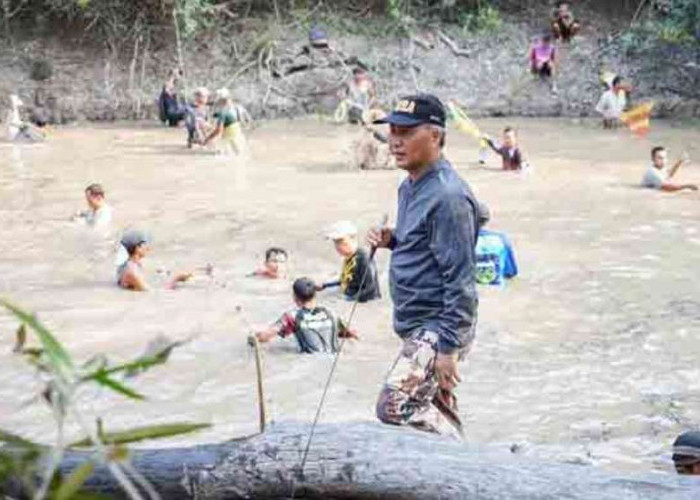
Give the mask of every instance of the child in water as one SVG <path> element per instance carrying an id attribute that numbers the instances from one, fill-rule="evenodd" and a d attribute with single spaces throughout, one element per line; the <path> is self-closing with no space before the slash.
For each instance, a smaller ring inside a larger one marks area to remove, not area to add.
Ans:
<path id="1" fill-rule="evenodd" d="M 241 114 L 238 108 L 234 104 L 231 98 L 228 89 L 223 88 L 216 91 L 216 95 L 215 100 L 216 110 L 213 116 L 216 122 L 215 128 L 207 137 L 203 143 L 204 146 L 220 136 L 220 145 L 218 148 L 219 152 L 226 154 L 241 154 L 245 147 L 245 138 L 242 131 L 241 124 Z"/>
<path id="2" fill-rule="evenodd" d="M 494 152 L 502 158 L 502 170 L 509 171 L 515 170 L 520 171 L 528 170 L 529 166 L 518 144 L 517 132 L 511 127 L 506 127 L 503 131 L 502 144 L 496 142 L 486 135 L 483 135 L 482 138 Z"/>

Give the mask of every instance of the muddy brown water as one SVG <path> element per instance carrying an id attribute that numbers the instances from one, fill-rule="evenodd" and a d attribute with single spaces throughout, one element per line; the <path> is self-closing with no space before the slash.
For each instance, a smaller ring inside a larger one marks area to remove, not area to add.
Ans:
<path id="1" fill-rule="evenodd" d="M 329 279 L 338 272 L 339 261 L 322 230 L 337 219 L 353 219 L 363 231 L 387 212 L 394 217 L 399 171 L 355 172 L 344 167 L 344 153 L 356 130 L 311 119 L 265 123 L 249 134 L 252 158 L 246 163 L 183 148 L 184 132 L 146 124 L 58 128 L 45 145 L 0 145 L 0 293 L 37 312 L 80 361 L 102 351 L 117 361 L 138 355 L 159 334 L 193 341 L 176 351 L 169 363 L 128 382 L 149 397 L 145 402 L 131 402 L 102 390 L 85 390 L 79 404 L 88 421 L 102 414 L 108 429 L 175 420 L 208 421 L 215 427 L 199 434 L 152 445 L 165 446 L 220 441 L 254 432 L 257 425 L 254 363 L 244 341 L 251 325 L 266 325 L 291 305 L 290 284 L 246 278 L 270 245 L 284 246 L 292 255 L 290 275 Z M 668 451 L 674 435 L 700 421 L 700 285 L 697 278 L 700 247 L 700 195 L 693 193 L 670 195 L 637 189 L 652 144 L 666 144 L 674 155 L 685 148 L 697 162 L 681 170 L 680 179 L 700 182 L 700 129 L 658 121 L 648 139 L 634 139 L 625 131 L 606 132 L 587 121 L 513 119 L 535 171 L 525 177 L 477 167 L 474 141 L 451 131 L 446 154 L 492 210 L 491 228 L 506 231 L 514 243 L 522 274 L 503 289 L 482 289 L 478 336 L 474 349 L 462 368 L 464 381 L 458 393 L 470 441 L 530 456 L 632 471 L 671 470 Z M 399 344 L 391 329 L 391 306 L 386 285 L 388 256 L 381 252 L 378 261 L 386 298 L 359 308 L 355 322 L 362 339 L 345 350 L 322 417 L 324 421 L 371 420 L 376 393 Z M 157 269 L 189 269 L 214 264 L 214 279 L 201 275 L 180 290 L 135 294 L 115 288 L 112 244 L 67 221 L 83 204 L 82 189 L 94 180 L 103 183 L 114 208 L 116 229 L 134 225 L 148 229 L 155 240 L 146 269 L 157 283 Z M 293 342 L 278 341 L 266 347 L 264 359 L 267 406 L 272 420 L 312 420 L 331 361 L 329 357 L 295 355 Z M 15 320 L 0 312 L 0 427 L 49 443 L 55 436 L 48 409 L 29 401 L 41 385 L 35 374 L 11 353 Z M 351 305 L 326 291 L 320 301 L 346 316 Z M 483 120 L 482 128 L 496 134 L 507 121 Z"/>

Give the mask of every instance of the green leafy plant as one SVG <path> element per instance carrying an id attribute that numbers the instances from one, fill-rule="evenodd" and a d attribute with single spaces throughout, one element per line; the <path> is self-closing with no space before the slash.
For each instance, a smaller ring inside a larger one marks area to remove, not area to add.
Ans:
<path id="1" fill-rule="evenodd" d="M 502 25 L 502 19 L 498 9 L 488 4 L 486 4 L 471 10 L 462 9 L 457 16 L 457 21 L 464 32 L 489 33 L 498 31 Z"/>
<path id="2" fill-rule="evenodd" d="M 124 445 L 144 440 L 165 438 L 190 433 L 210 426 L 205 423 L 179 422 L 138 427 L 126 430 L 106 432 L 100 418 L 94 427 L 87 422 L 80 409 L 77 396 L 86 385 L 95 384 L 129 399 L 142 400 L 144 396 L 126 384 L 122 378 L 136 375 L 166 362 L 174 349 L 184 343 L 170 341 L 162 336 L 151 344 L 145 354 L 129 362 L 111 365 L 106 356 L 96 356 L 82 364 L 77 364 L 66 349 L 36 316 L 4 299 L 0 299 L 0 305 L 11 313 L 20 323 L 15 335 L 14 353 L 22 357 L 39 372 L 46 385 L 40 397 L 52 410 L 57 429 L 57 438 L 53 448 L 42 445 L 8 431 L 0 430 L 0 485 L 10 480 L 20 483 L 22 491 L 36 500 L 51 498 L 58 500 L 99 498 L 93 495 L 88 496 L 79 492 L 99 464 L 105 464 L 130 498 L 143 498 L 138 490 L 144 491 L 149 498 L 159 498 L 153 487 L 129 462 L 129 451 Z M 57 470 L 66 451 L 73 448 L 90 448 L 91 452 L 83 463 L 66 477 L 59 477 Z M 87 436 L 73 443 L 65 443 L 63 430 L 68 419 L 76 423 Z M 31 334 L 38 340 L 38 346 L 28 346 Z"/>

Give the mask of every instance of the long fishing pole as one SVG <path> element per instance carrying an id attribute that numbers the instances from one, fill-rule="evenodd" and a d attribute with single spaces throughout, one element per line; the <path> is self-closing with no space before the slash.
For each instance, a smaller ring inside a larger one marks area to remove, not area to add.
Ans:
<path id="1" fill-rule="evenodd" d="M 333 361 L 315 416 L 306 445 L 303 455 L 299 471 L 299 477 L 303 479 L 303 474 L 308 455 L 314 435 L 329 388 L 347 337 L 345 335 L 341 340 Z M 368 276 L 371 271 L 371 265 L 374 259 L 376 253 L 377 247 L 373 246 L 370 251 L 368 265 L 364 273 L 358 289 L 357 296 L 353 303 L 352 307 L 345 326 L 346 330 L 350 328 L 353 319 L 363 290 Z M 384 214 L 380 227 L 385 228 L 388 222 L 388 214 Z M 296 486 L 296 481 L 293 481 L 291 498 L 294 498 Z"/>

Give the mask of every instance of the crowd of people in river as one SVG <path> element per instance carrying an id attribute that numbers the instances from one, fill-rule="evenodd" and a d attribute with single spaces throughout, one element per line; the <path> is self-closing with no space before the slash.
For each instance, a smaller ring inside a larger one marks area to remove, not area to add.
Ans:
<path id="1" fill-rule="evenodd" d="M 355 225 L 347 221 L 338 222 L 327 233 L 343 263 L 338 280 L 319 284 L 307 277 L 296 278 L 292 285 L 293 306 L 269 326 L 254 333 L 255 340 L 266 343 L 278 337 L 295 339 L 300 353 L 338 353 L 340 339 L 359 339 L 358 333 L 340 320 L 337 314 L 318 303 L 318 292 L 336 287 L 347 300 L 361 303 L 382 298 L 374 256 L 376 248 L 391 250 L 390 283 L 395 332 L 404 342 L 379 393 L 376 411 L 380 421 L 455 436 L 464 434 L 454 388 L 461 382 L 458 364 L 469 352 L 475 333 L 478 311 L 477 284 L 501 284 L 519 273 L 512 246 L 506 234 L 485 229 L 491 215 L 443 154 L 449 110 L 437 97 L 426 93 L 402 97 L 389 114 L 372 112 L 377 103 L 375 86 L 365 68 L 357 66 L 343 93 L 347 120 L 370 129 L 373 139 L 387 145 L 397 166 L 409 174 L 399 188 L 396 226 L 371 228 L 366 240 L 371 252 L 362 247 Z M 213 100 L 205 87 L 195 89 L 191 103 L 183 104 L 176 91 L 178 73 L 174 71 L 164 86 L 159 99 L 160 119 L 169 126 L 185 125 L 187 148 L 217 143 L 218 150 L 239 155 L 246 146 L 241 126 L 247 119 L 244 109 L 233 101 L 227 88 L 215 91 Z M 530 50 L 530 70 L 540 78 L 551 80 L 553 92 L 558 63 L 558 43 L 571 41 L 581 29 L 567 2 L 560 2 L 549 32 L 542 36 Z M 116 285 L 132 292 L 152 290 L 142 266 L 150 251 L 149 236 L 143 231 L 129 230 L 119 238 L 126 257 L 117 268 Z M 652 163 L 643 175 L 642 186 L 665 191 L 699 190 L 696 184 L 678 184 L 673 181 L 681 166 L 689 160 L 686 155 L 669 167 L 667 150 L 659 146 L 651 151 Z M 519 144 L 516 129 L 506 127 L 499 142 L 482 133 L 477 138 L 501 158 L 503 171 L 521 171 L 528 168 L 528 161 Z M 626 106 L 626 94 L 630 89 L 617 74 L 609 82 L 597 106 L 605 128 L 616 127 Z M 73 217 L 96 229 L 110 224 L 113 213 L 101 184 L 91 184 L 84 190 L 88 209 Z M 673 459 L 680 474 L 700 474 L 700 432 L 686 432 L 673 444 Z M 6 122 L 8 140 L 39 140 L 36 127 L 20 118 L 21 99 L 12 95 Z M 287 279 L 288 251 L 274 246 L 266 251 L 264 265 L 249 276 L 268 279 Z M 175 288 L 192 278 L 193 272 L 170 272 L 166 288 Z M 318 29 L 310 37 L 312 44 L 328 45 Z M 388 134 L 380 131 L 379 126 L 388 126 Z"/>

